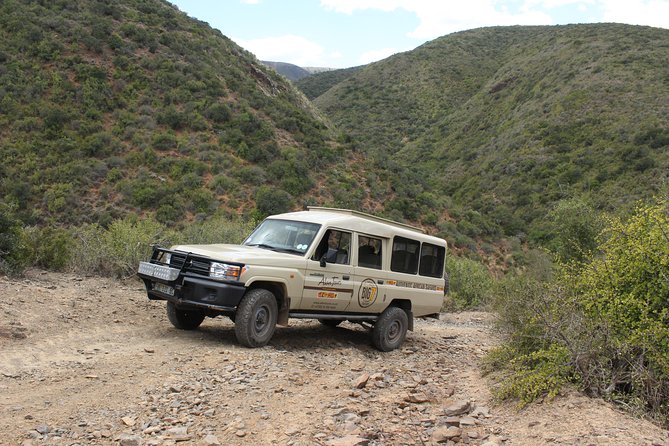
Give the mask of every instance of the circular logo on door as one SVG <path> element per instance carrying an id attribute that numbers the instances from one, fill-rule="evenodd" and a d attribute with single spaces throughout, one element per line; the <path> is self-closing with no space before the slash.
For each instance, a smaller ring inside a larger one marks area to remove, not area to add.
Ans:
<path id="1" fill-rule="evenodd" d="M 365 308 L 371 306 L 375 301 L 377 297 L 378 293 L 378 287 L 375 281 L 371 279 L 366 279 L 362 281 L 359 292 L 358 297 L 359 307 Z"/>

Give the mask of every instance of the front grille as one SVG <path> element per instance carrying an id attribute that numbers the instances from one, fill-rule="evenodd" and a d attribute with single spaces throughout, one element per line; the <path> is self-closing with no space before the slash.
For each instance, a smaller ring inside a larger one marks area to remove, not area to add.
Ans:
<path id="1" fill-rule="evenodd" d="M 184 254 L 180 254 L 171 252 L 170 266 L 181 269 L 184 272 L 188 272 L 200 275 L 208 276 L 209 274 L 211 262 L 200 258 L 195 258 L 187 256 Z"/>

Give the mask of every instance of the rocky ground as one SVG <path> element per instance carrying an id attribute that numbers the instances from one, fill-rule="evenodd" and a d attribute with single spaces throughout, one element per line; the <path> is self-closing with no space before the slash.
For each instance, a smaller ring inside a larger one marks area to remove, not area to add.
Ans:
<path id="1" fill-rule="evenodd" d="M 296 321 L 286 328 L 280 327 L 268 347 L 250 350 L 236 345 L 233 325 L 228 319 L 208 319 L 197 332 L 174 330 L 165 317 L 164 303 L 147 301 L 140 282 L 92 278 L 32 271 L 20 279 L 0 278 L 0 445 L 15 445 L 405 445 L 467 444 L 488 446 L 561 444 L 572 445 L 669 445 L 669 433 L 648 422 L 628 416 L 608 404 L 571 392 L 551 402 L 538 403 L 519 411 L 512 403 L 497 405 L 492 400 L 487 381 L 480 375 L 480 359 L 497 343 L 490 327 L 491 316 L 485 313 L 444 314 L 440 320 L 419 321 L 401 350 L 382 354 L 371 347 L 364 328 L 347 323 L 333 330 L 312 321 Z"/>

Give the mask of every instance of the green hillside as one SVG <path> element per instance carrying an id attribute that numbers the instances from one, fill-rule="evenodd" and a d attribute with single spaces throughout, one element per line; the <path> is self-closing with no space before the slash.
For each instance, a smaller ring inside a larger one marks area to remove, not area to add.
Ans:
<path id="1" fill-rule="evenodd" d="M 0 183 L 0 200 L 11 204 L 25 224 L 78 224 L 86 222 L 106 222 L 129 213 L 153 214 L 163 223 L 176 224 L 223 209 L 236 213 L 249 212 L 259 206 L 261 213 L 301 206 L 306 201 L 357 207 L 364 194 L 355 175 L 349 172 L 350 155 L 337 142 L 334 133 L 306 99 L 293 86 L 221 34 L 203 23 L 190 18 L 162 0 L 124 0 L 116 2 L 76 0 L 42 2 L 7 0 L 0 3 Z M 317 187 L 327 182 L 327 190 Z"/>
<path id="2" fill-rule="evenodd" d="M 509 235 L 545 242 L 550 238 L 550 227 L 544 216 L 561 199 L 584 195 L 604 210 L 627 208 L 638 198 L 651 195 L 667 187 L 669 163 L 669 30 L 623 25 L 603 24 L 550 27 L 514 27 L 478 29 L 445 36 L 407 53 L 403 53 L 365 67 L 316 98 L 314 103 L 357 142 L 359 147 L 389 179 L 387 190 L 394 198 L 385 203 L 387 211 L 437 224 L 442 232 L 463 243 Z"/>
<path id="3" fill-rule="evenodd" d="M 350 68 L 324 71 L 305 77 L 295 81 L 295 85 L 311 100 L 313 100 L 324 93 L 335 85 L 338 84 L 363 68 L 362 66 Z"/>

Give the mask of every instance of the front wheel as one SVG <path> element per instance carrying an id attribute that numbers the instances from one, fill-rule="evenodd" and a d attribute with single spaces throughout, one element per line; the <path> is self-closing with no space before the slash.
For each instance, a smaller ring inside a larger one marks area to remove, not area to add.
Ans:
<path id="1" fill-rule="evenodd" d="M 276 327 L 278 311 L 277 301 L 273 293 L 267 290 L 258 288 L 248 291 L 243 298 L 238 307 L 235 317 L 235 331 L 236 337 L 239 343 L 247 347 L 260 347 L 266 345 L 272 337 Z"/>
<path id="2" fill-rule="evenodd" d="M 205 317 L 200 311 L 194 310 L 183 310 L 179 309 L 171 302 L 167 302 L 167 315 L 169 320 L 175 328 L 186 330 L 193 330 L 199 327 L 203 321 Z"/>
<path id="3" fill-rule="evenodd" d="M 407 333 L 408 325 L 408 315 L 404 310 L 398 307 L 388 307 L 381 315 L 376 322 L 372 330 L 372 343 L 378 350 L 386 352 L 396 349 L 404 342 Z"/>

